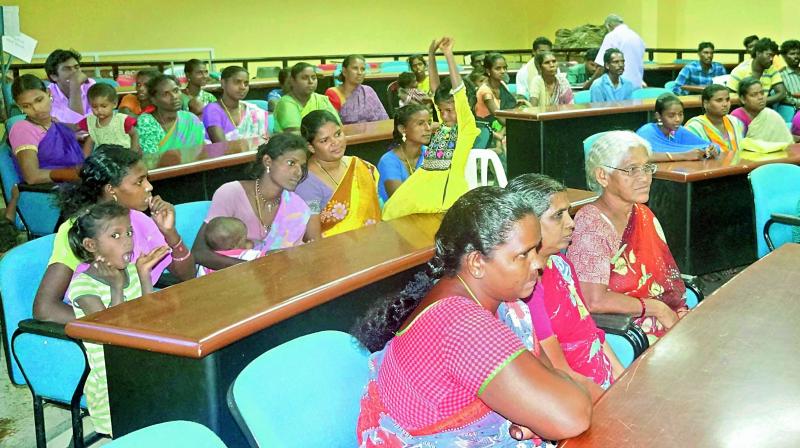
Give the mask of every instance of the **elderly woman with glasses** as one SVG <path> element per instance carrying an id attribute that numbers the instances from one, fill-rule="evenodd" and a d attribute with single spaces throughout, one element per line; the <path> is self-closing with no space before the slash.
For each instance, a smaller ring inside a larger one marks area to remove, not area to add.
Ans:
<path id="1" fill-rule="evenodd" d="M 684 296 L 685 287 L 658 220 L 647 206 L 652 178 L 658 166 L 648 163 L 652 155 L 650 144 L 632 131 L 611 131 L 598 138 L 592 146 L 586 162 L 587 183 L 600 196 L 594 203 L 584 206 L 575 216 L 575 228 L 567 256 L 574 265 L 587 307 L 593 313 L 610 313 L 631 315 L 652 341 L 660 337 L 687 312 Z"/>

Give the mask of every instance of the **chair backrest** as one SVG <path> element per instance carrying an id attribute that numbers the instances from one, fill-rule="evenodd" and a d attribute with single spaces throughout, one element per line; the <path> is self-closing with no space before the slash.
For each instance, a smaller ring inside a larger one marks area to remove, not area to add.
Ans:
<path id="1" fill-rule="evenodd" d="M 176 230 L 187 247 L 191 248 L 193 245 L 199 230 L 207 215 L 212 201 L 196 201 L 175 205 L 175 220 Z"/>
<path id="2" fill-rule="evenodd" d="M 107 84 L 113 86 L 111 87 L 117 88 L 119 87 L 119 83 L 115 80 L 110 78 L 106 78 L 98 77 L 97 78 L 93 78 L 97 84 L 98 83 Z"/>
<path id="3" fill-rule="evenodd" d="M 664 88 L 650 87 L 634 90 L 632 95 L 632 99 L 651 99 L 656 98 L 662 94 L 670 92 Z"/>
<path id="4" fill-rule="evenodd" d="M 677 84 L 677 82 L 673 80 L 666 83 L 665 82 L 664 89 L 665 89 L 669 91 L 673 91 L 674 88 Z"/>
<path id="5" fill-rule="evenodd" d="M 761 166 L 750 172 L 748 176 L 753 194 L 755 218 L 755 230 L 757 246 L 757 254 L 759 258 L 767 254 L 768 250 L 763 234 L 764 226 L 773 213 L 796 215 L 798 204 L 800 200 L 800 166 L 781 163 L 774 163 Z M 770 229 L 770 236 L 776 248 L 783 244 L 792 240 L 792 227 L 775 223 Z"/>
<path id="6" fill-rule="evenodd" d="M 233 383 L 229 395 L 229 405 L 242 429 L 256 446 L 272 447 L 357 446 L 355 429 L 360 411 L 360 399 L 368 379 L 368 353 L 351 335 L 336 331 L 323 331 L 295 339 L 270 350 L 258 357 L 245 367 Z"/>
<path id="7" fill-rule="evenodd" d="M 471 150 L 467 161 L 465 172 L 468 188 L 473 189 L 479 186 L 484 186 L 488 185 L 488 165 L 491 160 L 493 168 L 495 173 L 498 185 L 504 188 L 508 182 L 502 163 L 497 153 L 492 150 L 486 149 L 480 149 L 476 148 Z M 481 179 L 479 184 L 478 179 L 477 162 L 480 161 L 480 171 Z"/>
<path id="8" fill-rule="evenodd" d="M 104 445 L 109 448 L 137 448 L 141 447 L 158 448 L 225 448 L 226 446 L 216 434 L 202 424 L 186 421 L 170 421 L 146 427 L 120 437 Z"/>
<path id="9" fill-rule="evenodd" d="M 791 123 L 794 117 L 795 113 L 795 109 L 792 105 L 782 104 L 777 103 L 772 107 L 779 113 L 786 123 Z"/>
<path id="10" fill-rule="evenodd" d="M 384 62 L 380 64 L 380 72 L 385 73 L 400 73 L 410 71 L 407 61 L 403 60 L 401 61 L 390 61 Z"/>
<path id="11" fill-rule="evenodd" d="M 577 104 L 586 104 L 591 103 L 591 94 L 589 90 L 581 90 L 583 91 L 578 91 L 574 93 L 574 103 Z"/>
<path id="12" fill-rule="evenodd" d="M 584 157 L 584 161 L 588 158 L 591 148 L 594 142 L 608 131 L 604 131 L 592 135 L 584 139 L 583 143 Z"/>
<path id="13" fill-rule="evenodd" d="M 249 103 L 256 106 L 265 111 L 268 111 L 268 102 L 264 100 L 259 100 L 247 99 L 249 100 L 244 100 L 244 102 Z"/>
<path id="14" fill-rule="evenodd" d="M 3 256 L 0 260 L 0 292 L 2 300 L 3 334 L 5 338 L 4 349 L 6 353 L 6 359 L 10 367 L 9 371 L 12 382 L 16 384 L 26 384 L 23 377 L 9 350 L 11 338 L 20 321 L 32 318 L 33 301 L 39 285 L 45 272 L 52 251 L 55 235 L 50 235 L 45 237 L 32 240 L 14 248 Z"/>

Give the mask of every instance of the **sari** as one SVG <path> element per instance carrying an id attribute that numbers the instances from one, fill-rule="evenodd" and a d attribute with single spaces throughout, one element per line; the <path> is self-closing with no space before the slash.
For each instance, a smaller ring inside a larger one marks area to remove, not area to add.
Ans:
<path id="1" fill-rule="evenodd" d="M 137 126 L 140 145 L 144 153 L 158 153 L 173 149 L 178 149 L 200 145 L 204 143 L 205 129 L 197 116 L 189 112 L 183 111 L 178 111 L 176 121 L 168 131 L 164 130 L 159 122 L 149 113 L 144 113 L 138 117 Z"/>
<path id="2" fill-rule="evenodd" d="M 567 254 L 581 282 L 607 284 L 609 290 L 637 298 L 661 300 L 676 312 L 686 310 L 685 287 L 676 264 L 667 244 L 660 224 L 650 209 L 642 204 L 635 204 L 623 235 L 619 236 L 608 218 L 595 206 L 590 204 L 583 207 L 575 217 L 576 225 L 572 243 Z M 666 333 L 666 329 L 652 316 L 633 319 L 651 339 L 657 339 Z"/>
<path id="3" fill-rule="evenodd" d="M 745 128 L 742 122 L 737 118 L 731 115 L 727 115 L 723 116 L 723 126 L 725 130 L 724 134 L 708 119 L 707 115 L 701 115 L 692 118 L 686 122 L 685 128 L 700 138 L 715 144 L 724 152 L 733 151 L 738 151 L 741 147 L 741 142 L 744 138 Z"/>
<path id="4" fill-rule="evenodd" d="M 335 87 L 328 88 L 325 93 L 333 106 L 338 112 L 343 124 L 380 121 L 388 119 L 388 116 L 376 93 L 371 87 L 361 84 L 356 87 L 349 97 L 345 98 L 339 89 Z"/>
<path id="5" fill-rule="evenodd" d="M 538 439 L 518 441 L 510 437 L 509 432 L 510 422 L 484 404 L 477 395 L 468 403 L 453 414 L 427 426 L 414 430 L 406 430 L 391 415 L 381 399 L 381 388 L 378 382 L 379 372 L 387 355 L 392 349 L 394 338 L 381 350 L 371 355 L 369 362 L 369 378 L 361 402 L 361 410 L 357 427 L 359 446 L 363 448 L 391 447 L 395 448 L 428 447 L 451 447 L 473 448 L 496 447 L 524 447 L 553 446 L 549 443 Z M 530 313 L 527 306 L 520 301 L 502 303 L 497 312 L 497 317 L 503 325 L 507 326 L 522 343 L 525 350 L 531 351 L 536 357 L 540 354 L 540 348 L 534 332 Z M 402 335 L 404 332 L 398 332 L 397 338 Z M 417 325 L 416 321 L 410 325 Z"/>
<path id="6" fill-rule="evenodd" d="M 432 138 L 430 144 L 425 152 L 422 166 L 406 179 L 384 205 L 382 219 L 387 220 L 418 213 L 443 213 L 462 195 L 468 191 L 465 171 L 468 158 L 476 138 L 480 133 L 468 101 L 464 83 L 453 92 L 458 123 L 454 126 L 441 125 Z"/>
<path id="7" fill-rule="evenodd" d="M 55 169 L 75 167 L 83 163 L 84 157 L 81 147 L 77 141 L 74 132 L 65 124 L 53 121 L 46 131 L 39 126 L 27 120 L 22 120 L 14 125 L 9 135 L 9 141 L 13 151 L 14 168 L 20 179 L 24 179 L 16 155 L 23 150 L 36 150 L 40 169 Z"/>
<path id="8" fill-rule="evenodd" d="M 350 157 L 347 171 L 334 192 L 312 173 L 297 187 L 296 193 L 304 199 L 311 210 L 312 214 L 318 213 L 320 217 L 322 236 L 327 237 L 377 223 L 381 220 L 381 211 L 377 193 L 378 173 L 375 166 L 356 157 Z"/>
<path id="9" fill-rule="evenodd" d="M 241 108 L 239 125 L 235 126 L 228 114 L 216 100 L 204 107 L 202 115 L 202 122 L 206 129 L 213 126 L 219 127 L 223 132 L 227 141 L 231 141 L 245 138 L 260 137 L 265 139 L 269 137 L 268 130 L 268 123 L 267 112 L 257 106 L 245 101 L 239 102 Z"/>
<path id="10" fill-rule="evenodd" d="M 548 94 L 544 80 L 541 75 L 537 75 L 530 81 L 529 90 L 530 98 L 533 99 L 534 97 L 538 99 L 538 107 L 544 107 L 549 105 L 570 104 L 574 103 L 573 91 L 566 77 L 560 74 L 556 74 L 556 87 L 550 96 Z"/>
<path id="11" fill-rule="evenodd" d="M 672 132 L 666 137 L 657 123 L 648 123 L 638 129 L 636 133 L 641 137 L 648 141 L 651 145 L 653 152 L 685 152 L 697 149 L 705 149 L 709 143 L 683 127 L 679 127 L 676 131 Z"/>
<path id="12" fill-rule="evenodd" d="M 537 338 L 543 340 L 555 334 L 569 366 L 576 372 L 589 378 L 604 389 L 608 388 L 614 381 L 610 360 L 602 349 L 605 339 L 605 332 L 597 327 L 584 303 L 579 285 L 575 278 L 573 266 L 562 254 L 555 254 L 548 258 L 538 283 L 528 303 L 534 322 Z M 542 303 L 546 316 L 537 316 L 534 308 Z M 549 324 L 550 334 L 541 333 Z M 544 324 L 540 324 L 540 319 L 548 320 Z"/>
<path id="13" fill-rule="evenodd" d="M 745 135 L 746 139 L 754 140 L 753 144 L 758 145 L 762 142 L 792 144 L 794 140 L 790 131 L 783 118 L 779 113 L 768 107 L 760 111 L 755 117 L 751 117 L 742 106 L 731 113 L 741 120 L 745 126 Z M 744 146 L 748 146 L 746 141 Z"/>

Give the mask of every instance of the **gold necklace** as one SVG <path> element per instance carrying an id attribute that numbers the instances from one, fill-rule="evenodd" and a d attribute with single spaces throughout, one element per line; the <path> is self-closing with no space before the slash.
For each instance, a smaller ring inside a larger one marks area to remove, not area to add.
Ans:
<path id="1" fill-rule="evenodd" d="M 467 291 L 471 298 L 482 308 L 483 308 L 483 306 L 478 300 L 476 296 L 470 288 L 459 274 L 456 274 L 456 276 Z"/>
<path id="2" fill-rule="evenodd" d="M 315 162 L 319 168 L 323 170 L 324 172 L 337 187 L 338 187 L 341 180 L 337 182 L 333 176 L 325 169 L 317 159 L 315 159 Z M 342 159 L 340 159 L 340 166 L 344 163 Z"/>
<path id="3" fill-rule="evenodd" d="M 241 107 L 241 103 L 237 101 L 237 110 L 240 110 L 240 116 L 239 123 L 238 123 L 234 120 L 232 115 L 227 107 L 224 102 L 222 98 L 220 98 L 219 102 L 223 108 L 234 127 L 238 127 L 238 126 L 241 122 L 242 118 Z"/>
<path id="4" fill-rule="evenodd" d="M 405 152 L 405 143 L 403 143 L 399 148 L 403 156 L 404 161 L 408 169 L 409 177 L 414 172 Z"/>
<path id="5" fill-rule="evenodd" d="M 281 193 L 275 199 L 268 201 L 264 198 L 261 192 L 260 185 L 260 179 L 256 179 L 255 182 L 256 206 L 258 217 L 260 222 L 264 228 L 265 234 L 269 234 L 270 230 L 271 230 L 272 222 L 269 225 L 265 224 L 262 216 L 261 205 L 262 200 L 267 209 L 267 213 L 271 214 L 273 209 L 280 204 L 281 198 Z M 273 221 L 274 223 L 274 216 Z"/>

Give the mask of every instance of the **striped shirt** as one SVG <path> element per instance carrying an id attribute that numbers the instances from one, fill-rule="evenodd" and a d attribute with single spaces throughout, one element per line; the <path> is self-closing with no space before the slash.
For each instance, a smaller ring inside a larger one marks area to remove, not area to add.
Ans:
<path id="1" fill-rule="evenodd" d="M 103 346 L 99 344 L 84 343 L 90 370 L 84 388 L 84 392 L 92 423 L 96 432 L 111 435 L 112 433 L 107 381 L 103 350 Z M 79 299 L 89 296 L 99 297 L 104 306 L 108 307 L 111 302 L 111 290 L 110 286 L 84 272 L 78 275 L 71 281 L 67 294 L 72 304 L 76 319 L 85 316 L 85 312 L 80 308 Z M 123 289 L 123 296 L 126 301 L 140 297 L 142 293 L 141 285 L 135 264 L 129 263 L 126 269 L 128 280 L 127 284 Z"/>
<path id="2" fill-rule="evenodd" d="M 702 64 L 698 61 L 694 61 L 687 64 L 682 68 L 677 77 L 675 82 L 676 84 L 673 88 L 673 92 L 678 95 L 687 95 L 690 93 L 682 89 L 683 85 L 702 86 L 706 86 L 712 84 L 714 77 L 726 75 L 727 71 L 722 64 L 713 61 L 709 72 L 704 71 Z"/>
<path id="3" fill-rule="evenodd" d="M 753 61 L 751 59 L 743 62 L 733 69 L 731 73 L 731 76 L 727 83 L 727 87 L 734 91 L 738 90 L 738 86 L 742 79 L 753 75 L 752 65 Z M 766 95 L 774 86 L 783 82 L 780 72 L 773 67 L 764 70 L 760 77 L 760 81 L 764 90 Z"/>
<path id="4" fill-rule="evenodd" d="M 800 68 L 797 72 L 786 66 L 780 73 L 788 93 L 784 103 L 792 105 L 796 108 L 800 108 L 800 99 L 795 98 L 791 95 L 800 93 Z"/>

